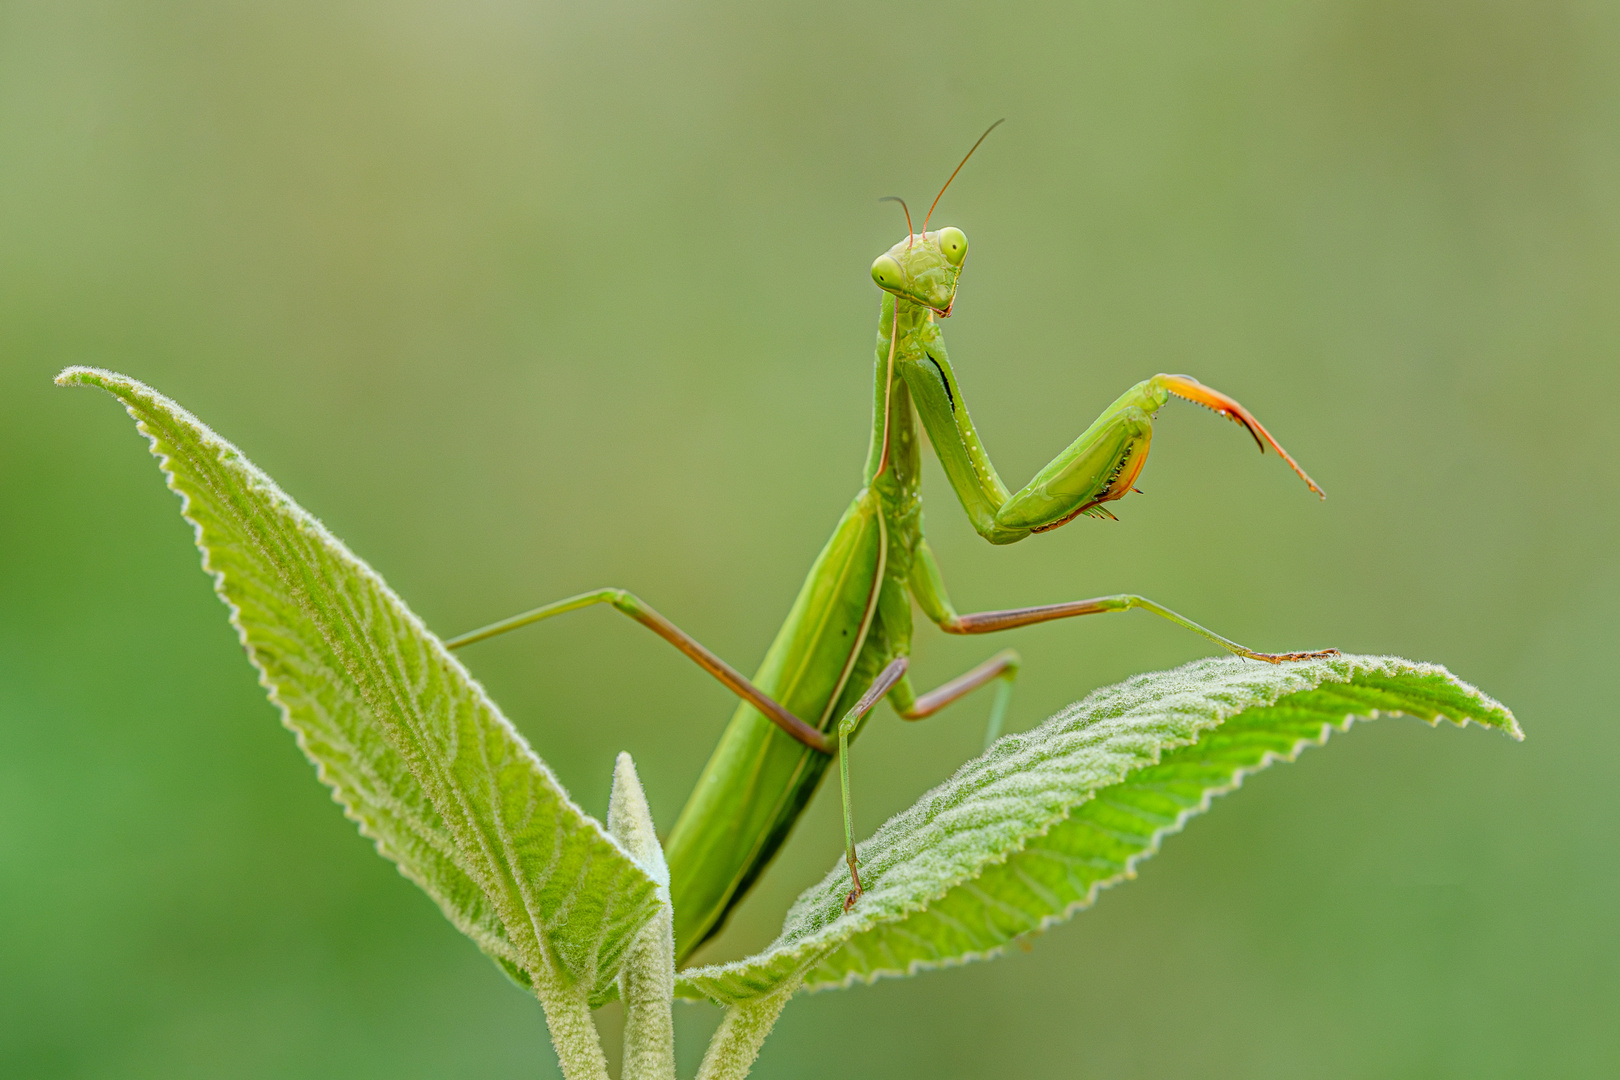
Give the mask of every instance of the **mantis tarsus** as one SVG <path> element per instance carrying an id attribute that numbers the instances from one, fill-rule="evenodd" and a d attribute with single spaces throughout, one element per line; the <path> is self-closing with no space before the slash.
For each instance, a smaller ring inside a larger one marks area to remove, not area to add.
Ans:
<path id="1" fill-rule="evenodd" d="M 813 565 L 783 625 L 751 681 L 629 592 L 610 588 L 559 601 L 450 640 L 453 649 L 584 606 L 607 603 L 665 638 L 742 699 L 666 842 L 678 956 L 683 960 L 717 931 L 788 836 L 835 754 L 839 756 L 847 858 L 853 883 L 846 909 L 862 894 L 854 842 L 847 765 L 849 743 L 876 702 L 886 697 L 904 720 L 920 720 L 994 680 L 1000 683 L 992 705 L 987 740 L 999 731 L 1019 662 L 1016 652 L 1005 650 L 952 681 L 919 696 L 906 676 L 912 628 L 911 601 L 947 634 L 980 634 L 1081 615 L 1141 609 L 1171 621 L 1244 658 L 1280 663 L 1334 652 L 1258 654 L 1143 597 L 1125 594 L 973 614 L 957 613 L 922 531 L 918 418 L 975 531 L 993 544 L 1008 544 L 1067 523 L 1082 514 L 1111 517 L 1104 505 L 1129 493 L 1148 455 L 1154 414 L 1174 395 L 1208 407 L 1244 426 L 1262 449 L 1270 445 L 1319 496 L 1322 492 L 1246 408 L 1188 376 L 1160 374 L 1127 390 L 1022 489 L 1009 493 L 980 442 L 946 353 L 938 319 L 949 316 L 967 254 L 967 239 L 956 227 L 927 231 L 937 196 L 921 231 L 909 234 L 874 262 L 871 273 L 882 294 L 876 353 L 873 425 L 862 485 Z"/>

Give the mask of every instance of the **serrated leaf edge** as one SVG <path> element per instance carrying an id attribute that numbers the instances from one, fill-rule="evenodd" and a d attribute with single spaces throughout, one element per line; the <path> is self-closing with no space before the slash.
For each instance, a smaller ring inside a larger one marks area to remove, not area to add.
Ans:
<path id="1" fill-rule="evenodd" d="M 203 571 L 228 612 L 228 618 L 266 696 L 277 708 L 282 726 L 292 733 L 301 754 L 315 766 L 317 778 L 347 819 L 401 875 L 421 889 L 459 931 L 472 940 L 520 985 L 533 988 L 531 963 L 505 940 L 493 939 L 467 922 L 422 879 L 391 853 L 384 837 L 375 833 L 338 793 L 344 788 L 333 780 L 320 756 L 310 753 L 306 738 L 293 719 L 291 708 L 281 697 L 266 668 L 260 665 L 239 608 L 226 591 L 225 571 L 210 565 L 211 548 L 204 542 L 205 526 L 192 512 L 192 496 L 180 486 L 170 456 L 159 449 L 163 437 L 152 429 L 130 399 L 140 400 L 196 430 L 199 443 L 245 474 L 245 479 L 298 526 L 348 558 L 369 584 L 394 603 L 399 614 L 441 659 L 454 668 L 532 766 L 547 779 L 566 808 L 647 879 L 648 895 L 656 893 L 657 885 L 631 853 L 569 795 L 566 788 L 496 704 L 480 683 L 370 564 L 353 552 L 315 516 L 286 494 L 263 469 L 184 406 L 139 380 L 105 369 L 78 365 L 65 368 L 54 380 L 57 386 L 92 385 L 112 393 L 129 415 L 157 461 L 166 487 L 180 499 L 182 517 L 190 524 Z M 656 899 L 645 904 L 648 920 L 657 913 Z M 545 925 L 535 921 L 534 929 L 546 940 Z"/>
<path id="2" fill-rule="evenodd" d="M 1255 699 L 1229 711 L 1226 703 L 1215 699 L 1214 722 L 1200 728 L 1191 740 L 1158 746 L 1152 759 L 1132 772 L 1158 764 L 1166 752 L 1190 746 L 1249 709 L 1271 707 L 1293 694 L 1311 692 L 1327 684 L 1352 686 L 1358 672 L 1391 674 L 1395 666 L 1415 677 L 1442 675 L 1460 694 L 1501 715 L 1501 725 L 1481 720 L 1473 712 L 1454 717 L 1437 710 L 1429 717 L 1403 710 L 1347 711 L 1341 722 L 1326 721 L 1318 738 L 1299 738 L 1286 754 L 1267 750 L 1259 763 L 1237 770 L 1229 783 L 1206 791 L 1197 806 L 1179 811 L 1175 821 L 1152 832 L 1150 847 L 1128 858 L 1122 871 L 1092 884 L 1084 898 L 1070 903 L 1064 910 L 1042 917 L 1038 926 L 995 948 L 970 952 L 938 961 L 915 960 L 904 969 L 878 969 L 867 975 L 853 971 L 841 979 L 800 985 L 804 992 L 839 989 L 992 959 L 1004 954 L 1008 947 L 1071 919 L 1077 913 L 1093 905 L 1102 890 L 1135 877 L 1137 864 L 1157 853 L 1164 837 L 1180 832 L 1189 820 L 1207 811 L 1215 798 L 1240 788 L 1245 778 L 1280 761 L 1292 763 L 1305 748 L 1324 745 L 1334 731 L 1346 732 L 1353 723 L 1382 717 L 1409 716 L 1435 728 L 1443 718 L 1460 728 L 1471 724 L 1523 741 L 1523 733 L 1510 709 L 1440 665 L 1397 657 L 1350 654 L 1318 669 L 1325 675 L 1310 685 L 1279 691 L 1268 700 Z M 871 916 L 859 926 L 858 909 L 827 923 L 797 945 L 781 949 L 783 960 L 799 949 L 806 949 L 789 969 L 789 978 L 804 978 L 815 966 L 855 937 L 881 925 L 901 923 L 913 913 L 923 911 L 950 892 L 981 877 L 988 867 L 1003 864 L 1054 829 L 1110 783 L 1079 796 L 1007 849 L 986 857 L 974 870 L 951 879 L 924 899 L 907 902 L 898 912 Z M 701 980 L 739 975 L 748 967 L 767 960 L 775 950 L 770 948 L 736 961 L 687 969 L 678 975 L 676 995 L 684 1000 L 707 1000 L 724 1005 L 752 998 L 710 993 L 702 988 Z M 1101 693 L 1129 686 L 1163 672 L 1137 674 L 1115 685 L 1099 689 L 1068 708 L 1079 708 Z M 842 923 L 848 930 L 832 933 Z"/>

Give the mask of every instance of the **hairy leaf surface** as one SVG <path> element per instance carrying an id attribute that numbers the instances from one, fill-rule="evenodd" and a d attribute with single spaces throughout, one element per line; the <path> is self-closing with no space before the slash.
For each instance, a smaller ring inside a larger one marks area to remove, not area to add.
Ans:
<path id="1" fill-rule="evenodd" d="M 1135 864 L 1246 775 L 1319 744 L 1357 719 L 1404 713 L 1429 722 L 1476 723 L 1523 738 L 1509 710 L 1440 667 L 1387 657 L 1343 656 L 1275 667 L 1231 658 L 1201 660 L 1170 671 L 1141 675 L 1087 696 L 1028 733 L 1006 736 L 857 847 L 866 893 L 848 915 L 841 910 L 850 880 L 842 862 L 797 900 L 773 946 L 748 960 L 683 971 L 679 992 L 728 1004 L 758 999 L 802 976 L 808 989 L 836 987 L 991 957 L 1016 940 L 1065 920 L 1094 901 L 1100 889 L 1133 876 Z"/>
<path id="2" fill-rule="evenodd" d="M 656 883 L 581 809 L 476 682 L 376 573 L 285 494 L 238 450 L 170 400 L 128 376 L 70 367 L 57 382 L 100 386 L 120 400 L 138 423 L 195 532 L 202 557 L 261 682 L 334 798 L 387 858 L 435 899 L 449 919 L 521 983 L 544 978 L 588 986 L 593 1002 L 608 998 L 623 952 L 657 909 Z"/>

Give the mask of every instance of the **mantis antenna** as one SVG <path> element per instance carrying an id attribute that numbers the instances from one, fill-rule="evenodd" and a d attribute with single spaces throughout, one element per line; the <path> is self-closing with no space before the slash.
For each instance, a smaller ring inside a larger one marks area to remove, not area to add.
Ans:
<path id="1" fill-rule="evenodd" d="M 909 208 L 903 199 L 897 196 L 887 196 L 879 198 L 878 202 L 891 201 L 898 202 L 902 207 L 905 214 L 908 225 L 908 249 L 911 248 L 913 232 L 911 219 L 909 213 Z"/>
<path id="2" fill-rule="evenodd" d="M 1005 117 L 993 123 L 980 137 L 958 165 L 941 189 L 925 217 L 924 231 L 926 235 L 928 221 L 942 196 L 960 170 L 988 135 L 1005 120 Z"/>

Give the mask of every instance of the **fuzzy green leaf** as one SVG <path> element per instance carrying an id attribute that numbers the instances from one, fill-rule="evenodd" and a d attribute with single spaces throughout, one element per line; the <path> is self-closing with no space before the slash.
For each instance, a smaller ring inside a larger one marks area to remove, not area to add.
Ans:
<path id="1" fill-rule="evenodd" d="M 1134 865 L 1246 775 L 1317 745 L 1358 718 L 1404 713 L 1428 721 L 1473 722 L 1523 738 L 1509 710 L 1438 666 L 1385 657 L 1343 656 L 1276 667 L 1229 658 L 1201 660 L 1174 670 L 1142 675 L 1094 693 L 1026 734 L 1006 736 L 858 847 L 866 894 L 848 915 L 841 910 L 850 882 L 842 862 L 797 899 L 776 942 L 754 958 L 682 972 L 678 993 L 731 1004 L 759 999 L 800 978 L 809 989 L 829 988 L 993 957 L 1015 940 L 1065 920 L 1094 901 L 1099 890 L 1134 875 Z"/>
<path id="2" fill-rule="evenodd" d="M 336 800 L 384 855 L 436 900 L 448 918 L 521 983 L 584 986 L 593 1002 L 609 998 L 623 953 L 658 908 L 655 883 L 566 792 L 478 684 L 381 578 L 235 448 L 179 406 L 136 380 L 96 369 L 69 368 L 57 382 L 100 386 L 118 398 L 138 423 L 195 532 L 204 564 L 271 699 Z"/>

